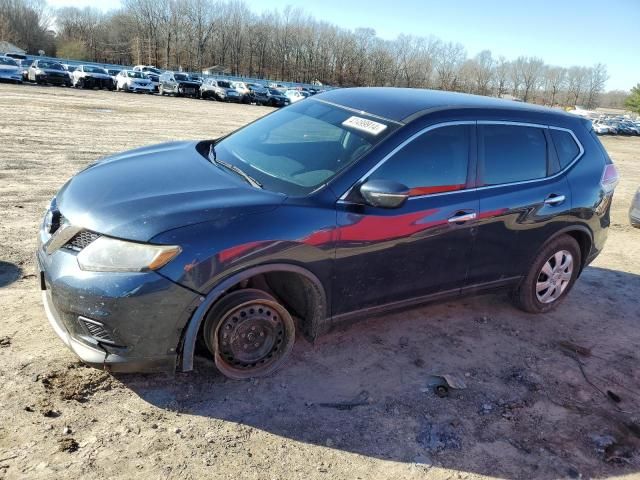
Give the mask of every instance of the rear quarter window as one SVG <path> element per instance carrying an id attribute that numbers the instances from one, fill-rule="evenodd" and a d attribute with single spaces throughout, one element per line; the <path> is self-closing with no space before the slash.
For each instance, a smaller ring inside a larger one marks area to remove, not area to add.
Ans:
<path id="1" fill-rule="evenodd" d="M 567 131 L 550 128 L 549 131 L 551 135 L 560 164 L 562 170 L 563 169 L 575 160 L 580 153 L 580 149 L 572 135 Z"/>

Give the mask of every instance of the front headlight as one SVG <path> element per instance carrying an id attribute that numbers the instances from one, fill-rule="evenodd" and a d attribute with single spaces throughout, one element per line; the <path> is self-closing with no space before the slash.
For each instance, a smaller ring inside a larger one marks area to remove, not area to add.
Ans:
<path id="1" fill-rule="evenodd" d="M 178 255 L 182 251 L 179 246 L 156 245 L 130 242 L 102 236 L 91 243 L 77 255 L 77 260 L 81 269 L 87 271 L 110 272 L 140 272 L 159 269 Z"/>

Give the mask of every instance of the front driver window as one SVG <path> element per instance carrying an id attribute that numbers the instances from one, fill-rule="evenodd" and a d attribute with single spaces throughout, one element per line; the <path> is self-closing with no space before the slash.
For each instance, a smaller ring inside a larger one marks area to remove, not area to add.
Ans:
<path id="1" fill-rule="evenodd" d="M 418 196 L 460 190 L 465 188 L 468 168 L 470 125 L 452 125 L 437 128 L 427 132 L 412 141 L 391 157 L 379 168 L 369 176 L 369 180 L 392 180 L 407 186 L 410 190 L 410 196 Z"/>

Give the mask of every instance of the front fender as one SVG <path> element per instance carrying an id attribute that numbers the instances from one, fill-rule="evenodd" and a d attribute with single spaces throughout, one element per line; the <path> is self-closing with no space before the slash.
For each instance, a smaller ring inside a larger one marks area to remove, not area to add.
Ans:
<path id="1" fill-rule="evenodd" d="M 183 286 L 201 295 L 199 301 L 193 306 L 194 312 L 182 335 L 182 354 L 177 368 L 185 371 L 193 369 L 193 355 L 200 326 L 211 306 L 224 292 L 243 280 L 262 273 L 280 271 L 297 273 L 305 277 L 318 295 L 318 307 L 308 331 L 312 337 L 327 328 L 323 323 L 331 314 L 331 282 L 335 252 L 336 214 L 334 208 L 310 205 L 285 205 L 270 211 L 243 216 L 225 223 L 207 222 L 191 225 L 166 232 L 153 238 L 152 243 L 180 245 L 183 251 L 177 258 L 157 272 Z"/>
<path id="2" fill-rule="evenodd" d="M 224 279 L 238 272 L 260 265 L 277 263 L 298 265 L 313 273 L 325 287 L 330 283 L 335 249 L 335 209 L 311 206 L 294 206 L 286 205 L 270 211 L 240 216 L 233 220 L 205 222 L 168 231 L 153 238 L 150 243 L 180 245 L 182 253 L 158 272 L 180 285 L 206 296 Z"/>
<path id="3" fill-rule="evenodd" d="M 327 301 L 326 291 L 320 280 L 310 271 L 297 265 L 282 263 L 271 263 L 246 269 L 229 276 L 215 286 L 207 295 L 200 298 L 199 303 L 183 332 L 176 370 L 185 372 L 192 370 L 196 343 L 199 331 L 203 321 L 212 305 L 223 295 L 225 291 L 242 281 L 263 273 L 272 272 L 290 272 L 302 275 L 310 281 L 320 298 L 318 304 L 321 310 L 312 320 L 314 324 L 310 326 L 312 331 L 321 331 L 327 327 L 320 322 L 328 322 Z"/>

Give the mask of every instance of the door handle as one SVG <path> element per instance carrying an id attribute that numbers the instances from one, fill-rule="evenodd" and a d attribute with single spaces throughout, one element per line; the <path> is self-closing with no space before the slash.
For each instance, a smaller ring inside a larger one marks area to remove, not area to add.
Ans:
<path id="1" fill-rule="evenodd" d="M 546 205 L 550 205 L 555 206 L 553 205 L 558 205 L 564 202 L 566 198 L 565 195 L 561 195 L 551 194 L 546 198 L 544 202 Z"/>
<path id="2" fill-rule="evenodd" d="M 448 218 L 448 223 L 462 223 L 473 220 L 477 218 L 477 216 L 476 212 L 458 212 L 453 216 Z"/>

